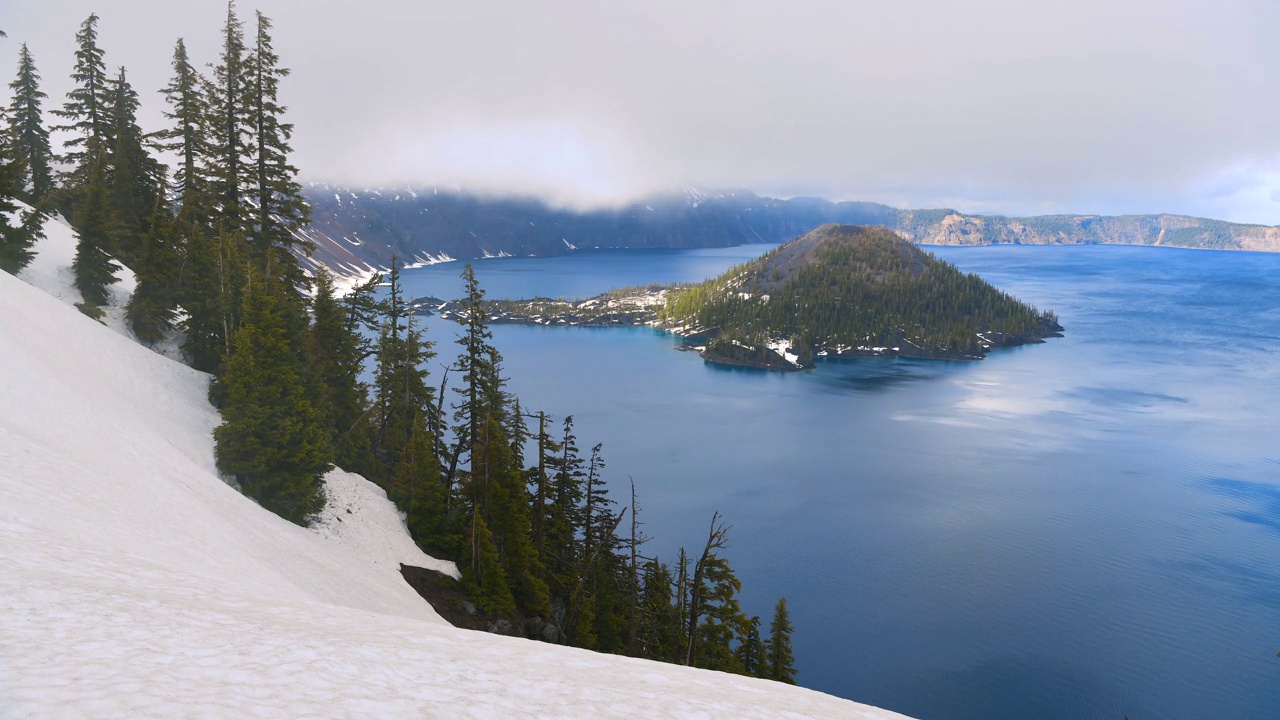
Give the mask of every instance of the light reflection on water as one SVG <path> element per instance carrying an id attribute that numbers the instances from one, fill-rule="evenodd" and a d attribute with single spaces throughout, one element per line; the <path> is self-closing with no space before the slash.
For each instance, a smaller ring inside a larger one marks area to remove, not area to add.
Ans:
<path id="1" fill-rule="evenodd" d="M 1280 718 L 1280 451 L 1280 256 L 1114 247 L 934 248 L 936 254 L 1061 317 L 1066 337 L 994 354 L 982 362 L 879 360 L 826 362 L 813 372 L 789 375 L 706 366 L 693 354 L 673 352 L 673 338 L 647 329 L 495 327 L 494 336 L 524 407 L 575 415 L 583 446 L 602 441 L 615 482 L 635 477 L 652 552 L 669 559 L 680 544 L 694 545 L 712 511 L 723 511 L 734 526 L 730 558 L 744 585 L 744 608 L 766 617 L 778 595 L 786 594 L 798 627 L 795 645 L 803 685 L 924 718 Z M 756 247 L 694 251 L 610 251 L 559 258 L 480 261 L 476 270 L 491 297 L 587 296 L 618 286 L 704 278 L 764 251 Z M 445 265 L 406 272 L 409 295 L 455 296 L 460 265 Z M 453 355 L 452 327 L 433 318 L 428 324 L 442 355 Z"/>

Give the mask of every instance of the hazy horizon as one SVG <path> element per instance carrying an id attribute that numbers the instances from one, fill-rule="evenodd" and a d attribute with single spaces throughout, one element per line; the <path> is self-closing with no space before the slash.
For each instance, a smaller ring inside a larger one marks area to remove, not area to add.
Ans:
<path id="1" fill-rule="evenodd" d="M 527 196 L 577 208 L 618 204 L 685 187 L 740 188 L 771 197 L 809 196 L 1001 215 L 1171 213 L 1271 225 L 1280 223 L 1280 62 L 1266 29 L 1280 25 L 1280 7 L 1264 2 L 1089 0 L 1047 9 L 1009 0 L 979 0 L 962 6 L 939 0 L 897 3 L 652 2 L 640 7 L 606 6 L 575 0 L 509 7 L 497 2 L 439 3 L 369 0 L 354 10 L 335 0 L 265 0 L 236 6 L 251 33 L 255 8 L 273 18 L 276 49 L 293 74 L 281 86 L 302 179 L 351 186 L 460 186 L 475 193 Z M 143 103 L 140 118 L 147 131 L 163 127 L 161 88 L 168 80 L 173 43 L 181 35 L 199 67 L 215 60 L 226 4 L 217 0 L 173 4 L 147 0 L 50 0 L 9 9 L 1 19 L 0 66 L 11 80 L 19 45 L 27 41 L 43 78 L 46 117 L 64 101 L 79 22 L 96 10 L 108 67 L 126 66 Z"/>

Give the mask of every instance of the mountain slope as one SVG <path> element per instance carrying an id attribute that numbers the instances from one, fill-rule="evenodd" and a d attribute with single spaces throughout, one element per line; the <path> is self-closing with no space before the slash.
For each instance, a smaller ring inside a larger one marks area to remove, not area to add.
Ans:
<path id="1" fill-rule="evenodd" d="M 996 289 L 974 274 L 965 274 L 883 228 L 833 225 L 820 227 L 756 259 L 732 268 L 718 278 L 670 292 L 660 318 L 681 333 L 708 337 L 703 357 L 714 361 L 782 369 L 811 366 L 813 356 L 900 356 L 931 358 L 978 358 L 991 348 L 1036 342 L 1061 330 L 1051 312 L 1043 314 Z"/>
<path id="2" fill-rule="evenodd" d="M 440 565 L 413 547 L 386 496 L 360 477 L 336 471 L 325 478 L 330 500 L 319 528 L 299 528 L 258 507 L 216 477 L 210 432 L 219 419 L 205 399 L 208 377 L 153 353 L 81 314 L 58 299 L 9 275 L 0 277 L 0 458 L 0 717 L 187 718 L 280 717 L 368 718 L 543 717 L 586 718 L 632 717 L 855 718 L 886 720 L 900 716 L 790 686 L 449 628 L 398 575 L 399 563 Z"/>
<path id="3" fill-rule="evenodd" d="M 831 202 L 817 198 L 771 199 L 743 191 L 713 193 L 694 191 L 652 198 L 620 208 L 579 212 L 554 208 L 534 199 L 486 198 L 432 189 L 353 189 L 316 184 L 305 189 L 313 213 L 311 227 L 301 232 L 318 246 L 315 259 L 341 275 L 353 275 L 388 265 L 392 252 L 408 263 L 478 258 L 501 255 L 554 255 L 596 247 L 657 248 L 719 247 L 758 242 L 782 242 L 826 223 L 884 226 L 919 244 L 962 245 L 1003 244 L 1134 244 L 1200 248 L 1280 251 L 1280 229 L 1173 215 L 1004 217 L 968 215 L 951 210 L 903 210 L 869 202 Z"/>

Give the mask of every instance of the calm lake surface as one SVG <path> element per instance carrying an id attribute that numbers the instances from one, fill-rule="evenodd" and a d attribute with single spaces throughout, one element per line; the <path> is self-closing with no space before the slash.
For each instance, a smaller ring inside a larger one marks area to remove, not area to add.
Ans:
<path id="1" fill-rule="evenodd" d="M 802 685 L 926 719 L 1280 719 L 1280 319 L 1280 255 L 1118 247 L 932 248 L 935 254 L 1060 317 L 1067 336 L 970 362 L 864 360 L 829 362 L 800 375 L 718 368 L 674 349 L 672 337 L 652 330 L 497 326 L 493 336 L 524 407 L 575 416 L 580 447 L 602 442 L 615 498 L 624 498 L 628 474 L 635 479 L 651 553 L 670 560 L 678 547 L 700 545 L 713 510 L 722 512 L 733 526 L 728 556 L 743 585 L 743 607 L 768 622 L 775 598 L 786 595 L 797 628 L 794 645 Z M 486 260 L 474 264 L 489 297 L 584 296 L 627 285 L 702 279 L 764 252 L 766 245 L 723 250 L 586 252 L 563 258 Z M 406 271 L 407 294 L 458 297 L 460 263 Z M 433 318 L 427 324 L 442 356 L 455 356 L 453 325 Z"/>

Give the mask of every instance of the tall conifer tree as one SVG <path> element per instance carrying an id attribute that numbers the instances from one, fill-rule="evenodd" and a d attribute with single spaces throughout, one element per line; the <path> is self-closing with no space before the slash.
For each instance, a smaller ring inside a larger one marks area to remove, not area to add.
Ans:
<path id="1" fill-rule="evenodd" d="M 322 268 L 317 274 L 315 282 L 316 293 L 313 303 L 313 322 L 310 328 L 308 350 L 319 391 L 316 401 L 335 444 L 335 462 L 345 469 L 366 474 L 370 472 L 370 441 L 369 426 L 366 421 L 367 389 L 360 377 L 362 358 L 359 338 L 348 327 L 346 311 L 335 296 L 333 277 Z"/>
<path id="2" fill-rule="evenodd" d="M 77 47 L 75 65 L 71 77 L 75 85 L 67 94 L 67 99 L 62 109 L 51 111 L 68 122 L 53 129 L 69 132 L 70 136 L 64 143 L 63 162 L 71 166 L 64 176 L 63 188 L 76 196 L 78 190 L 89 184 L 96 164 L 103 162 L 105 154 L 112 147 L 111 124 L 108 114 L 110 83 L 104 61 L 104 53 L 97 43 L 97 23 L 99 19 L 95 12 L 85 19 L 76 36 Z M 74 207 L 74 197 L 66 197 L 63 204 Z"/>
<path id="3" fill-rule="evenodd" d="M 223 422 L 215 431 L 217 467 L 238 480 L 245 494 L 258 500 L 264 507 L 293 522 L 303 524 L 324 505 L 322 476 L 331 466 L 330 443 L 302 373 L 297 350 L 288 344 L 286 310 L 270 272 L 251 279 L 245 292 L 241 326 L 235 335 L 233 350 L 219 379 L 225 401 L 221 409 Z"/>
<path id="4" fill-rule="evenodd" d="M 796 685 L 794 662 L 791 644 L 791 635 L 794 631 L 787 606 L 786 597 L 780 599 L 776 605 L 773 619 L 770 626 L 770 636 L 764 641 L 765 661 L 765 678 Z"/>
<path id="5" fill-rule="evenodd" d="M 293 232 L 306 224 L 309 212 L 296 179 L 297 170 L 288 159 L 293 125 L 282 121 L 285 109 L 278 101 L 279 80 L 289 75 L 289 70 L 280 66 L 278 57 L 274 51 L 270 34 L 271 20 L 257 11 L 257 25 L 253 46 L 245 65 L 246 102 L 250 127 L 250 146 L 252 157 L 252 200 L 255 206 L 255 218 L 251 236 L 261 252 L 265 253 L 272 249 L 288 249 L 301 243 L 309 252 L 310 246 L 297 238 Z"/>
<path id="6" fill-rule="evenodd" d="M 20 169 L 20 198 L 32 205 L 38 205 L 53 189 L 52 168 L 52 154 L 48 130 L 44 125 L 41 106 L 47 96 L 39 87 L 40 78 L 27 45 L 23 43 L 20 50 L 17 76 L 9 85 L 13 94 L 9 109 L 9 132 L 13 158 L 18 162 Z"/>
<path id="7" fill-rule="evenodd" d="M 251 125 L 247 104 L 246 50 L 244 45 L 243 24 L 235 14 L 234 2 L 228 2 L 226 19 L 223 28 L 220 60 L 205 88 L 206 102 L 208 110 L 208 168 L 213 198 L 216 205 L 215 228 L 223 232 L 249 230 L 249 212 L 245 202 L 245 193 L 251 186 L 249 132 Z"/>
<path id="8" fill-rule="evenodd" d="M 144 235 L 149 231 L 149 218 L 156 208 L 157 198 L 161 196 L 161 166 L 145 151 L 143 134 L 136 121 L 138 97 L 127 79 L 123 66 L 112 84 L 109 98 L 108 115 L 112 122 L 113 149 L 110 155 L 109 203 L 113 217 L 111 248 L 114 254 L 127 264 L 133 264 L 140 252 Z"/>
<path id="9" fill-rule="evenodd" d="M 15 274 L 28 265 L 34 256 L 33 246 L 43 235 L 44 214 L 34 209 L 20 214 L 17 202 L 21 189 L 21 163 L 12 157 L 11 146 L 7 137 L 0 132 L 0 270 Z"/>
<path id="10" fill-rule="evenodd" d="M 174 243 L 174 221 L 162 192 L 152 198 L 153 208 L 132 266 L 137 280 L 137 284 L 126 306 L 126 319 L 137 338 L 145 344 L 152 345 L 163 339 L 173 329 L 176 316 L 174 293 L 178 265 L 181 259 L 179 250 Z"/>
<path id="11" fill-rule="evenodd" d="M 104 315 L 102 308 L 109 300 L 108 287 L 119 280 L 115 274 L 120 268 L 111 255 L 111 232 L 114 225 L 114 218 L 110 207 L 105 154 L 97 142 L 90 142 L 85 161 L 89 172 L 75 211 L 78 239 L 76 252 L 72 265 L 76 287 L 83 300 L 75 306 L 88 316 L 98 319 Z"/>
<path id="12" fill-rule="evenodd" d="M 202 91 L 205 81 L 198 71 L 190 63 L 184 41 L 180 38 L 176 43 L 172 61 L 173 77 L 161 91 L 170 107 L 163 115 L 172 122 L 171 126 L 156 135 L 162 140 L 161 149 L 177 153 L 179 160 L 173 179 L 173 187 L 179 203 L 179 213 L 185 224 L 206 223 L 209 209 L 201 206 L 206 203 L 207 184 L 203 163 L 208 149 L 205 136 L 209 110 Z"/>

